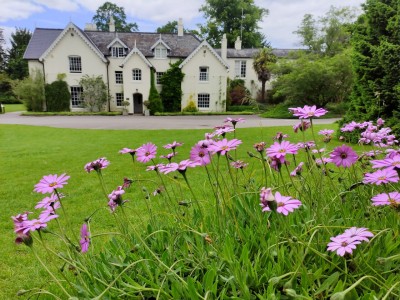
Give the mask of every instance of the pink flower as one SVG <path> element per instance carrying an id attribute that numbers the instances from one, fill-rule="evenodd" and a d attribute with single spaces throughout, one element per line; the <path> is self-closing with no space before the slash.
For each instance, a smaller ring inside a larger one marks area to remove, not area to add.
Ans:
<path id="1" fill-rule="evenodd" d="M 190 155 L 190 160 L 197 162 L 198 162 L 203 166 L 209 164 L 211 160 L 210 158 L 209 151 L 208 149 L 203 147 L 198 144 L 195 145 L 195 146 L 191 148 Z"/>
<path id="2" fill-rule="evenodd" d="M 349 241 L 353 240 L 360 241 L 364 241 L 368 242 L 370 237 L 371 238 L 375 235 L 369 231 L 368 232 L 368 228 L 362 228 L 352 227 L 350 228 L 345 230 L 344 233 L 336 237 L 339 237 L 345 240 Z"/>
<path id="3" fill-rule="evenodd" d="M 262 208 L 262 212 L 268 211 L 272 211 L 271 210 L 269 206 L 273 204 L 272 203 L 270 203 L 275 201 L 275 198 L 273 194 L 272 195 L 272 190 L 273 189 L 269 188 L 262 187 L 260 193 L 260 205 Z"/>
<path id="4" fill-rule="evenodd" d="M 88 230 L 87 225 L 88 224 L 84 223 L 81 228 L 81 237 L 80 241 L 81 251 L 83 253 L 87 252 L 90 244 L 90 233 Z"/>
<path id="5" fill-rule="evenodd" d="M 159 164 L 152 166 L 148 166 L 146 169 L 146 171 L 158 171 L 165 167 L 165 165 L 163 164 Z"/>
<path id="6" fill-rule="evenodd" d="M 154 159 L 156 156 L 157 146 L 152 143 L 147 143 L 138 148 L 136 153 L 137 157 L 137 161 L 144 163 L 146 163 L 152 159 Z"/>
<path id="7" fill-rule="evenodd" d="M 322 129 L 324 130 L 320 130 L 318 133 L 318 134 L 327 136 L 331 136 L 334 132 L 334 130 L 326 129 Z"/>
<path id="8" fill-rule="evenodd" d="M 235 148 L 243 142 L 237 139 L 233 139 L 229 141 L 226 139 L 222 139 L 224 140 L 217 141 L 215 142 L 207 148 L 214 154 L 217 153 L 217 154 L 224 155 L 229 151 L 237 149 Z"/>
<path id="9" fill-rule="evenodd" d="M 58 215 L 50 215 L 43 218 L 36 219 L 24 221 L 24 228 L 23 233 L 26 234 L 29 232 L 32 232 L 47 227 L 47 222 L 48 222 L 52 219 L 54 219 L 58 217 Z"/>
<path id="10" fill-rule="evenodd" d="M 399 181 L 398 173 L 394 170 L 389 168 L 390 169 L 377 170 L 376 172 L 372 173 L 366 173 L 364 177 L 363 183 L 366 184 L 371 183 L 369 184 L 374 184 L 378 185 L 385 184 L 390 182 L 394 182 L 395 183 Z"/>
<path id="11" fill-rule="evenodd" d="M 258 152 L 260 152 L 260 153 L 264 151 L 266 147 L 266 143 L 264 142 L 259 142 L 261 143 L 257 143 L 253 145 L 254 149 Z"/>
<path id="12" fill-rule="evenodd" d="M 248 163 L 246 163 L 240 160 L 236 160 L 238 161 L 231 162 L 231 166 L 234 168 L 238 169 L 242 169 L 248 166 Z"/>
<path id="13" fill-rule="evenodd" d="M 302 170 L 302 168 L 304 164 L 303 162 L 300 162 L 298 166 L 290 173 L 290 176 L 294 177 L 301 174 Z"/>
<path id="14" fill-rule="evenodd" d="M 100 172 L 102 168 L 103 169 L 105 168 L 111 163 L 104 157 L 91 162 L 87 163 L 84 168 L 86 171 L 86 172 L 90 173 L 92 171 Z"/>
<path id="15" fill-rule="evenodd" d="M 301 120 L 301 122 L 296 125 L 293 126 L 293 129 L 296 134 L 299 131 L 297 130 L 304 131 L 311 127 L 311 123 L 309 121 L 305 120 Z"/>
<path id="16" fill-rule="evenodd" d="M 274 197 L 277 207 L 277 212 L 282 214 L 286 216 L 287 215 L 291 212 L 293 212 L 295 208 L 296 209 L 301 206 L 302 202 L 296 199 L 292 199 L 292 197 L 288 196 L 283 196 L 278 192 L 276 192 Z M 269 211 L 270 209 L 269 205 L 265 207 L 263 207 L 263 211 Z M 267 190 L 266 193 L 268 192 Z"/>
<path id="17" fill-rule="evenodd" d="M 224 123 L 232 122 L 230 123 L 235 127 L 237 123 L 245 122 L 245 119 L 243 118 L 238 118 L 234 119 L 234 118 L 227 117 L 224 121 Z"/>
<path id="18" fill-rule="evenodd" d="M 134 157 L 137 150 L 137 149 L 124 148 L 120 150 L 119 153 L 122 154 L 129 154 L 133 157 Z"/>
<path id="19" fill-rule="evenodd" d="M 174 152 L 170 153 L 166 155 L 161 155 L 160 158 L 164 158 L 168 160 L 170 163 L 171 161 L 171 159 L 179 153 L 177 152 Z"/>
<path id="20" fill-rule="evenodd" d="M 327 163 L 331 163 L 332 161 L 332 159 L 330 158 L 322 158 L 322 160 L 318 158 L 319 159 L 315 159 L 316 164 L 320 165 L 324 164 L 325 166 Z"/>
<path id="21" fill-rule="evenodd" d="M 178 171 L 181 173 L 185 173 L 186 169 L 189 167 L 191 167 L 192 168 L 200 165 L 200 162 L 198 162 L 192 161 L 188 159 L 189 160 L 184 160 L 179 163 L 172 163 L 168 164 L 159 171 L 162 173 L 167 174 L 171 172 Z"/>
<path id="22" fill-rule="evenodd" d="M 274 140 L 276 140 L 280 142 L 284 139 L 288 138 L 289 136 L 286 134 L 281 133 L 283 132 L 277 132 L 277 133 L 273 139 Z"/>
<path id="23" fill-rule="evenodd" d="M 108 204 L 109 208 L 110 206 L 111 212 L 114 212 L 117 206 L 122 205 L 125 201 L 122 200 L 122 196 L 125 192 L 125 190 L 123 190 L 122 186 L 118 186 L 117 189 L 112 191 L 108 196 L 109 200 Z"/>
<path id="24" fill-rule="evenodd" d="M 47 197 L 43 198 L 35 207 L 35 209 L 43 208 L 47 209 L 46 208 L 53 206 L 56 201 L 58 201 L 58 199 L 55 193 L 54 193 Z"/>
<path id="25" fill-rule="evenodd" d="M 372 168 L 385 168 L 400 169 L 400 155 L 395 155 L 394 157 L 390 158 L 386 158 L 382 160 L 373 160 L 371 161 L 372 165 Z"/>
<path id="26" fill-rule="evenodd" d="M 297 154 L 298 150 L 297 146 L 287 141 L 282 141 L 281 143 L 277 142 L 274 142 L 274 144 L 268 148 L 266 150 L 267 154 L 269 157 L 278 159 L 283 163 L 284 158 L 286 154 Z"/>
<path id="27" fill-rule="evenodd" d="M 295 145 L 299 148 L 302 148 L 306 150 L 308 150 L 316 146 L 315 142 L 313 141 L 309 141 L 304 143 L 302 142 L 300 142 Z"/>
<path id="28" fill-rule="evenodd" d="M 326 114 L 328 111 L 322 108 L 317 109 L 315 105 L 311 106 L 305 105 L 302 109 L 301 107 L 293 108 L 289 108 L 289 109 L 293 114 L 293 115 L 298 117 L 301 119 L 306 119 L 316 117 L 320 117 Z"/>
<path id="29" fill-rule="evenodd" d="M 44 176 L 35 187 L 34 191 L 40 193 L 44 194 L 47 193 L 53 193 L 56 189 L 63 188 L 64 185 L 67 184 L 67 180 L 71 177 L 69 175 L 68 177 L 65 173 L 59 176 L 57 174 Z"/>
<path id="30" fill-rule="evenodd" d="M 46 208 L 40 213 L 39 218 L 39 219 L 44 220 L 44 219 L 48 219 L 50 216 L 55 215 L 58 217 L 58 215 L 56 215 L 56 210 L 60 208 L 61 206 L 60 202 L 58 201 L 53 204 L 53 205 Z"/>
<path id="31" fill-rule="evenodd" d="M 355 151 L 350 147 L 346 145 L 341 145 L 343 146 L 336 147 L 332 153 L 330 155 L 330 159 L 331 157 L 333 163 L 338 167 L 342 166 L 346 168 L 351 166 L 352 165 L 357 161 L 358 157 Z"/>
<path id="32" fill-rule="evenodd" d="M 332 252 L 336 251 L 337 255 L 343 256 L 347 253 L 352 254 L 353 249 L 356 249 L 356 245 L 361 243 L 361 241 L 355 240 L 350 240 L 348 241 L 343 239 L 339 237 L 332 237 L 330 238 L 332 242 L 328 243 L 328 247 L 327 250 Z"/>
<path id="33" fill-rule="evenodd" d="M 373 203 L 372 205 L 376 206 L 389 205 L 394 205 L 396 206 L 400 204 L 400 193 L 398 192 L 390 192 L 389 194 L 385 193 L 383 193 L 376 195 L 371 199 Z"/>
<path id="34" fill-rule="evenodd" d="M 28 214 L 32 213 L 30 212 L 26 212 L 22 214 L 18 214 L 17 216 L 12 216 L 11 218 L 13 219 L 14 225 L 14 232 L 18 234 L 23 232 L 25 228 L 25 223 L 28 219 Z"/>
<path id="35" fill-rule="evenodd" d="M 222 136 L 224 137 L 226 133 L 233 132 L 236 130 L 232 127 L 228 125 L 225 125 L 215 130 L 214 134 L 218 136 Z"/>
<path id="36" fill-rule="evenodd" d="M 174 141 L 174 142 L 163 146 L 163 148 L 167 149 L 171 149 L 174 150 L 175 148 L 183 145 L 183 143 L 181 143 Z"/>

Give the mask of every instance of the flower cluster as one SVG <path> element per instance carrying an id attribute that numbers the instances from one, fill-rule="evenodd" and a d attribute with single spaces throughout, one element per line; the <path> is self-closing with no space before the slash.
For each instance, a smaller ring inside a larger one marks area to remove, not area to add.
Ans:
<path id="1" fill-rule="evenodd" d="M 331 237 L 331 241 L 328 245 L 327 251 L 336 252 L 338 255 L 343 256 L 347 253 L 350 254 L 356 249 L 356 245 L 360 244 L 363 241 L 368 242 L 370 238 L 374 236 L 374 234 L 370 232 L 367 228 L 362 228 L 352 227 L 345 230 L 344 233 L 334 237 Z"/>

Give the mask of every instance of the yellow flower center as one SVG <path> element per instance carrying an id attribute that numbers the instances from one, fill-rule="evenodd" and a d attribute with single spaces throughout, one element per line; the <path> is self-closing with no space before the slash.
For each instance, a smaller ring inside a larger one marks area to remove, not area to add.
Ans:
<path id="1" fill-rule="evenodd" d="M 57 184 L 57 182 L 52 182 L 54 183 L 50 183 L 49 186 L 52 187 L 56 186 Z"/>

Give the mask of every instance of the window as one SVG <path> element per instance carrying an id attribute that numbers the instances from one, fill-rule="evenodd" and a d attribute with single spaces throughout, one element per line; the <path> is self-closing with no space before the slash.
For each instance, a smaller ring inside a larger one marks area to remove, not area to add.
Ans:
<path id="1" fill-rule="evenodd" d="M 164 72 L 157 72 L 156 75 L 156 82 L 157 84 L 161 84 L 161 78 L 164 74 Z"/>
<path id="2" fill-rule="evenodd" d="M 123 57 L 125 56 L 124 49 L 123 47 L 112 47 L 112 57 Z"/>
<path id="3" fill-rule="evenodd" d="M 244 60 L 238 60 L 240 61 L 235 61 L 235 77 L 241 78 L 245 78 L 246 76 L 246 61 Z"/>
<path id="4" fill-rule="evenodd" d="M 201 108 L 209 108 L 210 99 L 210 95 L 205 93 L 201 93 L 203 94 L 198 94 L 198 107 Z"/>
<path id="5" fill-rule="evenodd" d="M 115 71 L 115 83 L 118 84 L 123 84 L 123 72 L 121 71 Z"/>
<path id="6" fill-rule="evenodd" d="M 166 58 L 167 56 L 167 49 L 161 46 L 157 46 L 154 50 L 154 54 L 155 58 Z"/>
<path id="7" fill-rule="evenodd" d="M 132 75 L 133 81 L 141 81 L 141 69 L 133 69 L 132 71 Z"/>
<path id="8" fill-rule="evenodd" d="M 207 67 L 200 67 L 199 70 L 199 80 L 202 81 L 208 81 L 209 75 L 208 77 L 208 72 L 209 68 Z"/>
<path id="9" fill-rule="evenodd" d="M 80 73 L 82 72 L 81 57 L 79 56 L 69 56 L 69 68 L 71 73 Z"/>
<path id="10" fill-rule="evenodd" d="M 117 93 L 115 94 L 116 104 L 118 106 L 123 106 L 122 102 L 124 101 L 124 94 L 122 93 Z"/>
<path id="11" fill-rule="evenodd" d="M 78 107 L 82 107 L 83 101 L 81 97 L 83 90 L 81 86 L 71 86 L 70 91 L 71 89 L 71 106 L 76 108 Z"/>

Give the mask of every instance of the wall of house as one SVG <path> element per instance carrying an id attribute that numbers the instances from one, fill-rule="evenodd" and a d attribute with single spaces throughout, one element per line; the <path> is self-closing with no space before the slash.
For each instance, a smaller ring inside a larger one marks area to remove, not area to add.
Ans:
<path id="1" fill-rule="evenodd" d="M 143 102 L 148 100 L 150 87 L 150 68 L 138 54 L 134 53 L 126 63 L 123 67 L 123 87 L 125 100 L 130 101 L 130 106 L 128 107 L 129 113 L 134 113 L 133 98 L 133 94 L 138 93 L 142 94 Z M 136 68 L 141 69 L 141 81 L 133 81 L 132 70 Z"/>
<path id="2" fill-rule="evenodd" d="M 80 80 L 84 75 L 95 76 L 102 76 L 105 83 L 107 82 L 107 66 L 101 59 L 78 34 L 74 29 L 70 28 L 64 36 L 49 54 L 44 59 L 46 78 L 46 82 L 50 83 L 57 80 L 57 75 L 61 73 L 67 74 L 65 80 L 69 86 L 78 86 Z M 81 57 L 82 69 L 82 73 L 71 73 L 69 67 L 69 56 L 76 55 Z M 74 111 L 83 109 L 77 108 L 70 108 Z"/>
<path id="3" fill-rule="evenodd" d="M 108 57 L 109 61 L 108 71 L 109 73 L 108 77 L 109 79 L 109 92 L 111 97 L 110 102 L 110 110 L 113 111 L 122 111 L 124 107 L 120 106 L 117 106 L 116 95 L 116 93 L 124 93 L 124 84 L 117 84 L 116 81 L 115 71 L 120 71 L 124 72 L 124 68 L 120 67 L 125 57 Z M 124 94 L 124 98 L 126 98 L 125 96 Z"/>
<path id="4" fill-rule="evenodd" d="M 32 75 L 36 73 L 34 72 L 41 72 L 43 75 L 43 65 L 37 60 L 29 60 L 28 62 L 28 66 L 29 74 Z M 47 81 L 46 82 L 47 84 Z"/>
<path id="5" fill-rule="evenodd" d="M 253 59 L 251 58 L 229 58 L 228 57 L 227 62 L 229 66 L 229 78 L 233 80 L 234 79 L 241 79 L 245 81 L 245 85 L 248 90 L 250 91 L 252 98 L 256 98 L 258 90 L 261 88 L 261 84 L 258 80 L 257 74 L 254 70 L 253 65 Z M 246 61 L 246 78 L 236 77 L 235 67 L 236 61 Z"/>
<path id="6" fill-rule="evenodd" d="M 176 63 L 179 59 L 175 58 L 160 59 L 152 58 L 148 58 L 149 61 L 155 69 L 155 72 L 165 72 L 170 68 L 170 64 Z M 156 82 L 156 87 L 159 93 L 160 92 L 161 92 L 162 85 L 158 85 Z"/>
<path id="7" fill-rule="evenodd" d="M 183 94 L 182 99 L 182 109 L 186 107 L 190 101 L 194 101 L 198 107 L 197 98 L 198 100 L 198 94 L 202 93 L 206 93 L 210 95 L 210 103 L 209 108 L 199 108 L 200 111 L 225 111 L 226 105 L 226 99 L 227 69 L 216 57 L 209 49 L 207 46 L 204 46 L 181 68 L 185 76 L 182 83 L 182 90 Z M 209 79 L 208 81 L 199 81 L 200 67 L 208 67 Z"/>

